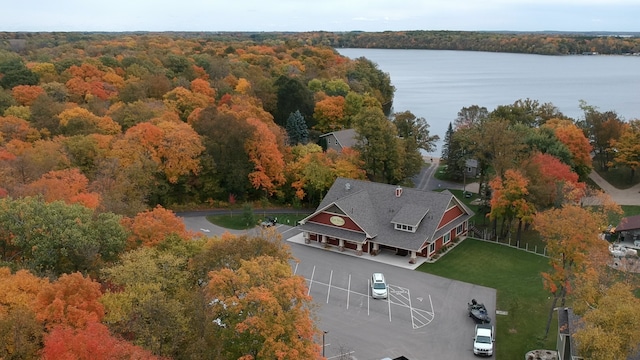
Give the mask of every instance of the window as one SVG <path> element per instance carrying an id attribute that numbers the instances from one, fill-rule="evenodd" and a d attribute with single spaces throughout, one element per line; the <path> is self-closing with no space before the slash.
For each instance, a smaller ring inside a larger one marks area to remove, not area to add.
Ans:
<path id="1" fill-rule="evenodd" d="M 435 250 L 435 242 L 432 242 L 429 247 L 429 253 L 433 253 Z"/>
<path id="2" fill-rule="evenodd" d="M 450 240 L 450 233 L 448 233 L 443 236 L 443 244 L 445 244 L 449 242 Z"/>
<path id="3" fill-rule="evenodd" d="M 413 232 L 413 227 L 411 226 L 407 226 L 407 230 Z"/>
<path id="4" fill-rule="evenodd" d="M 396 223 L 395 225 L 395 229 L 400 230 L 402 229 L 401 225 Z"/>
<path id="5" fill-rule="evenodd" d="M 402 225 L 402 230 L 407 230 L 407 226 L 406 225 Z"/>
<path id="6" fill-rule="evenodd" d="M 457 235 L 463 232 L 464 226 L 465 225 L 461 224 L 456 228 L 456 235 Z"/>

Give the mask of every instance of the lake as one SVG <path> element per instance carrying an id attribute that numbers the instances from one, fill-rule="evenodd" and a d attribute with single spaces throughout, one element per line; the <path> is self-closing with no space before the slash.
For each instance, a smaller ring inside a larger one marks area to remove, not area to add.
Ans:
<path id="1" fill-rule="evenodd" d="M 640 56 L 550 56 L 521 54 L 434 50 L 337 49 L 339 53 L 350 58 L 364 57 L 378 64 L 379 69 L 389 74 L 392 83 L 396 88 L 393 111 L 399 112 L 408 110 L 418 117 L 424 117 L 430 126 L 430 133 L 439 135 L 443 139 L 450 122 L 454 121 L 460 109 L 474 105 L 483 106 L 492 112 L 497 106 L 513 104 L 516 100 L 529 98 L 544 103 L 552 103 L 564 114 L 577 120 L 585 117 L 578 104 L 581 99 L 602 112 L 612 110 L 625 120 L 640 119 Z M 441 140 L 436 151 L 429 155 L 440 156 L 442 147 Z"/>

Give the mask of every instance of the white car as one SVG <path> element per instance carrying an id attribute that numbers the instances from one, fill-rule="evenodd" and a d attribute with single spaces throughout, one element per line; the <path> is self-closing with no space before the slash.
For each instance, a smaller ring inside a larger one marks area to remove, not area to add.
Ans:
<path id="1" fill-rule="evenodd" d="M 494 335 L 494 327 L 490 324 L 478 324 L 475 328 L 475 333 L 473 345 L 473 351 L 475 355 L 488 356 L 492 356 L 493 354 L 494 344 L 495 340 Z"/>
<path id="2" fill-rule="evenodd" d="M 370 284 L 371 288 L 371 294 L 374 299 L 387 299 L 388 293 L 387 285 L 383 273 L 373 273 Z"/>

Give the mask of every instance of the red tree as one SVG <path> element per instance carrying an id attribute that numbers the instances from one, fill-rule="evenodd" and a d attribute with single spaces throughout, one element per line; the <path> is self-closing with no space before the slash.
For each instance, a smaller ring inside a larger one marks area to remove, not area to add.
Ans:
<path id="1" fill-rule="evenodd" d="M 106 326 L 96 322 L 89 322 L 85 328 L 79 329 L 75 329 L 62 326 L 55 327 L 44 339 L 44 347 L 42 351 L 42 359 L 47 360 L 71 359 L 78 360 L 114 360 L 127 359 L 132 360 L 155 359 L 160 359 L 148 351 L 123 340 L 116 338 L 110 334 Z"/>

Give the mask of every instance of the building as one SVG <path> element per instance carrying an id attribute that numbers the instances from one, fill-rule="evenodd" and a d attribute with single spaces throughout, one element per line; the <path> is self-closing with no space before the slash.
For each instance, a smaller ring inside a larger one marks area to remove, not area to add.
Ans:
<path id="1" fill-rule="evenodd" d="M 620 222 L 615 228 L 615 231 L 618 235 L 618 240 L 623 243 L 630 247 L 636 248 L 640 248 L 640 215 L 636 215 L 623 218 Z"/>
<path id="2" fill-rule="evenodd" d="M 354 129 L 345 129 L 347 130 L 342 130 L 320 135 L 320 141 L 322 142 L 326 141 L 326 150 L 331 149 L 341 152 L 343 148 L 349 147 L 352 148 L 357 142 L 356 136 L 357 134 Z"/>
<path id="3" fill-rule="evenodd" d="M 435 192 L 365 181 L 342 178 L 338 177 L 314 213 L 303 219 L 300 223 L 305 243 L 318 242 L 326 246 L 335 246 L 341 251 L 354 251 L 359 255 L 366 253 L 377 255 L 380 251 L 389 250 L 399 253 L 410 253 L 410 263 L 416 263 L 417 256 L 432 257 L 442 248 L 451 244 L 456 237 L 465 236 L 468 230 L 468 220 L 475 214 L 449 191 Z"/>
<path id="4" fill-rule="evenodd" d="M 558 320 L 558 327 L 557 350 L 558 360 L 575 360 L 584 359 L 578 355 L 576 345 L 573 339 L 573 336 L 578 327 L 578 318 L 574 314 L 571 308 L 565 308 L 557 308 Z"/>

